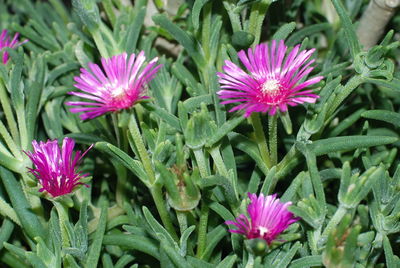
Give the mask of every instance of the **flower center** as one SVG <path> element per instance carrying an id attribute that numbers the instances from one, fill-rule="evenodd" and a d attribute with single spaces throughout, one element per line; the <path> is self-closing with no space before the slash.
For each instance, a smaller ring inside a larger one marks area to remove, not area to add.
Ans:
<path id="1" fill-rule="evenodd" d="M 269 233 L 269 229 L 265 227 L 261 226 L 259 226 L 258 229 L 260 233 L 260 236 L 263 237 L 264 237 L 264 235 Z"/>
<path id="2" fill-rule="evenodd" d="M 281 89 L 281 87 L 278 81 L 274 79 L 269 79 L 271 80 L 267 80 L 262 84 L 261 88 L 261 92 L 265 95 L 272 96 L 270 97 L 276 96 L 278 95 Z"/>
<path id="3" fill-rule="evenodd" d="M 114 99 L 120 99 L 124 97 L 125 95 L 125 89 L 121 86 L 117 86 L 113 88 L 111 92 L 111 97 Z"/>

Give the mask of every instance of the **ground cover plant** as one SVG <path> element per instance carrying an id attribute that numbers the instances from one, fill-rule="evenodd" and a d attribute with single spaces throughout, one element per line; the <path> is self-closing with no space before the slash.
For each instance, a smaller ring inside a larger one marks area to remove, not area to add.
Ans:
<path id="1" fill-rule="evenodd" d="M 399 40 L 400 17 L 394 13 L 398 1 L 306 0 L 182 0 L 172 1 L 80 0 L 64 1 L 2 0 L 0 4 L 0 215 L 0 267 L 219 267 L 291 267 L 399 267 L 400 198 L 399 137 L 400 119 Z"/>

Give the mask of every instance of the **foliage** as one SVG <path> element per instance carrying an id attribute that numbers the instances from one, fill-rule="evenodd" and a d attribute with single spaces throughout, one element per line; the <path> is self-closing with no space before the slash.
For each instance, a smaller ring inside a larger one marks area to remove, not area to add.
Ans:
<path id="1" fill-rule="evenodd" d="M 366 1 L 316 1 L 225 0 L 165 1 L 80 0 L 66 1 L 7 0 L 0 3 L 0 28 L 19 33 L 29 41 L 16 49 L 5 49 L 10 55 L 9 63 L 0 65 L 0 213 L 2 220 L 0 231 L 0 262 L 10 267 L 265 267 L 400 267 L 399 252 L 395 245 L 399 241 L 400 171 L 398 157 L 400 117 L 399 70 L 398 66 L 399 44 L 393 31 L 389 31 L 378 45 L 365 52 L 355 34 L 355 23 L 366 6 Z M 237 51 L 271 40 L 284 40 L 289 47 L 300 43 L 302 49 L 316 48 L 316 67 L 310 77 L 322 75 L 326 78 L 313 89 L 320 97 L 316 103 L 290 109 L 288 113 L 280 114 L 276 130 L 267 115 L 262 114 L 246 119 L 239 113 L 228 113 L 229 108 L 221 104 L 216 92 L 221 89 L 216 74 L 227 59 L 239 65 Z M 150 100 L 138 103 L 131 109 L 82 122 L 64 103 L 79 98 L 66 94 L 74 89 L 74 77 L 91 62 L 123 52 L 136 53 L 142 50 L 148 59 L 158 56 L 163 66 L 149 86 Z M 24 152 L 31 150 L 31 140 L 61 139 L 67 136 L 73 138 L 83 148 L 93 144 L 80 169 L 93 175 L 88 188 L 80 187 L 72 195 L 49 201 L 38 192 L 37 181 L 26 171 L 32 165 Z M 246 211 L 247 192 L 268 194 L 277 193 L 283 202 L 293 202 L 289 210 L 302 219 L 293 225 L 270 247 L 228 232 L 225 222 Z M 276 152 L 276 159 L 268 163 L 263 155 L 263 143 Z M 398 15 L 390 25 L 397 30 L 400 24 Z"/>

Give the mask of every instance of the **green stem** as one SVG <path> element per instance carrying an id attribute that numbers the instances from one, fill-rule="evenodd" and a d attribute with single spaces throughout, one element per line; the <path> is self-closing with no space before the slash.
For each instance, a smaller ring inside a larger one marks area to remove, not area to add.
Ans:
<path id="1" fill-rule="evenodd" d="M 67 229 L 65 225 L 65 223 L 69 222 L 68 211 L 68 209 L 62 204 L 56 201 L 53 201 L 53 203 L 57 211 L 59 218 L 59 224 L 61 232 L 62 246 L 65 248 L 70 247 L 70 243 L 68 234 Z"/>
<path id="2" fill-rule="evenodd" d="M 155 176 L 153 169 L 151 160 L 146 149 L 140 132 L 134 115 L 132 115 L 129 125 L 129 129 L 138 152 L 140 158 L 146 173 L 151 186 L 150 188 L 152 196 L 156 205 L 158 212 L 165 227 L 173 238 L 178 239 L 174 228 L 165 205 L 164 199 L 162 194 L 161 185 L 157 184 Z"/>
<path id="3" fill-rule="evenodd" d="M 277 163 L 277 118 L 277 114 L 274 115 L 269 117 L 269 145 L 271 162 L 272 166 L 276 165 Z"/>
<path id="4" fill-rule="evenodd" d="M 121 137 L 120 132 L 118 126 L 118 121 L 116 113 L 112 113 L 111 115 L 113 126 L 117 141 L 117 147 L 121 148 Z"/>
<path id="5" fill-rule="evenodd" d="M 268 147 L 263 128 L 260 117 L 258 113 L 252 113 L 250 119 L 253 126 L 255 138 L 255 140 L 258 146 L 261 156 L 261 157 L 268 168 L 269 170 L 272 166 L 272 163 L 269 155 L 269 151 Z"/>

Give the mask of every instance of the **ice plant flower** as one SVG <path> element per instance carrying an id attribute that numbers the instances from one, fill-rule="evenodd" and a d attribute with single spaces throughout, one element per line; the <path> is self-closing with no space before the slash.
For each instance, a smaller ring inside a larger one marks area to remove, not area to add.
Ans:
<path id="1" fill-rule="evenodd" d="M 91 146 L 82 154 L 78 150 L 73 157 L 73 150 L 75 143 L 73 139 L 66 137 L 63 141 L 61 149 L 58 144 L 57 140 L 49 140 L 46 142 L 37 142 L 36 140 L 32 141 L 33 152 L 25 152 L 34 164 L 35 168 L 28 168 L 31 173 L 37 178 L 42 187 L 39 191 L 45 191 L 53 197 L 55 197 L 68 194 L 72 192 L 76 186 L 84 184 L 80 180 L 89 174 L 82 174 L 77 171 L 77 167 L 82 159 L 82 158 L 92 146 Z"/>
<path id="2" fill-rule="evenodd" d="M 126 52 L 107 59 L 102 57 L 101 61 L 103 70 L 96 64 L 92 63 L 88 63 L 88 69 L 81 68 L 81 75 L 74 78 L 76 82 L 75 87 L 84 92 L 69 92 L 69 94 L 84 98 L 91 101 L 70 101 L 65 104 L 78 107 L 69 109 L 72 113 L 84 112 L 80 116 L 81 120 L 92 119 L 108 112 L 114 112 L 131 107 L 140 100 L 148 98 L 145 94 L 145 87 L 162 65 L 156 65 L 158 58 L 154 58 L 146 65 L 144 65 L 145 59 L 144 51 L 141 51 L 138 55 L 132 54 L 128 57 Z"/>
<path id="3" fill-rule="evenodd" d="M 11 48 L 15 48 L 27 42 L 29 40 L 25 40 L 22 42 L 18 42 L 19 33 L 16 33 L 12 39 L 8 35 L 8 31 L 4 29 L 1 33 L 0 36 L 0 52 L 3 48 L 7 47 Z M 8 52 L 5 51 L 3 54 L 3 60 L 2 58 L 3 64 L 6 64 L 8 61 L 9 57 Z"/>
<path id="4" fill-rule="evenodd" d="M 299 220 L 299 218 L 295 218 L 293 214 L 286 209 L 290 206 L 291 202 L 282 203 L 279 198 L 276 198 L 277 194 L 266 196 L 260 194 L 257 198 L 256 194 L 247 193 L 250 199 L 250 203 L 247 208 L 247 211 L 250 219 L 243 214 L 236 218 L 236 221 L 226 221 L 225 224 L 234 226 L 238 229 L 230 229 L 229 232 L 241 234 L 245 236 L 249 239 L 260 238 L 265 240 L 270 245 L 283 231 L 287 229 L 289 225 Z"/>
<path id="5" fill-rule="evenodd" d="M 324 77 L 318 76 L 308 80 L 302 81 L 314 68 L 310 67 L 316 60 L 309 60 L 315 49 L 300 51 L 300 45 L 295 46 L 288 54 L 288 48 L 282 40 L 278 44 L 274 39 L 270 45 L 266 44 L 259 44 L 254 49 L 248 48 L 247 53 L 243 50 L 238 53 L 238 57 L 248 72 L 243 71 L 242 69 L 230 61 L 226 60 L 223 69 L 224 73 L 217 73 L 222 89 L 216 93 L 224 100 L 220 104 L 236 103 L 240 103 L 229 111 L 244 110 L 246 118 L 254 112 L 267 112 L 273 116 L 277 111 L 286 112 L 289 106 L 295 106 L 305 102 L 314 103 L 319 96 L 312 93 L 312 90 L 302 90 L 305 88 L 320 81 Z"/>

